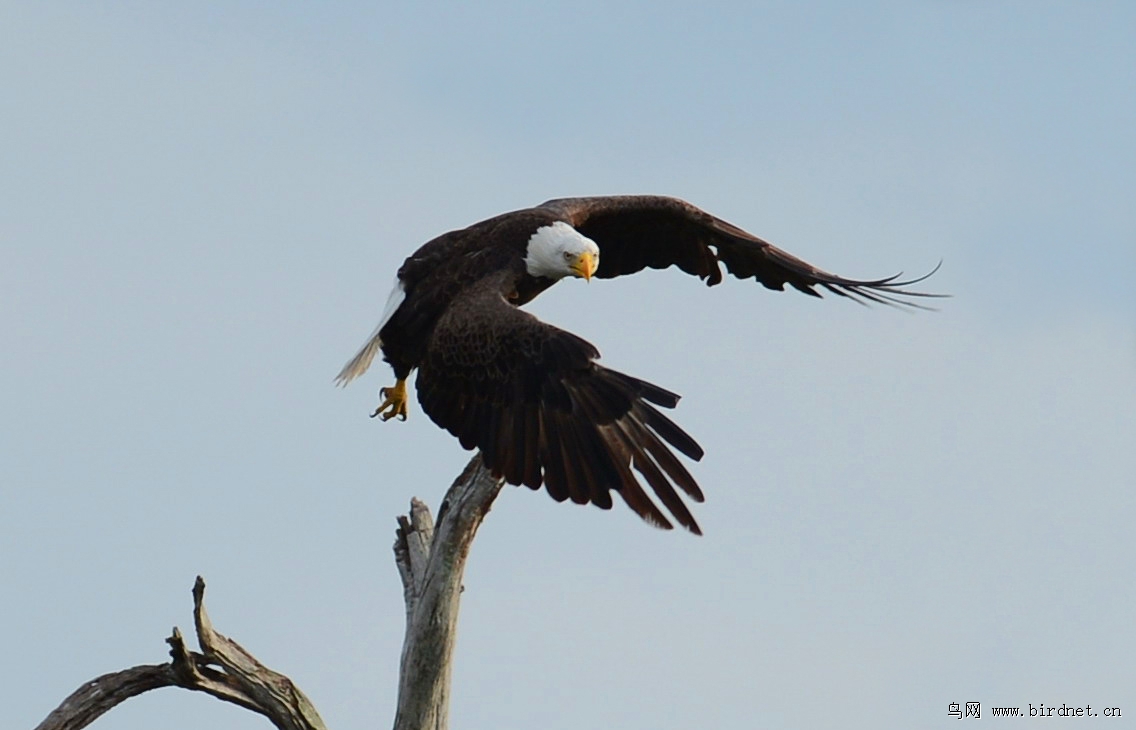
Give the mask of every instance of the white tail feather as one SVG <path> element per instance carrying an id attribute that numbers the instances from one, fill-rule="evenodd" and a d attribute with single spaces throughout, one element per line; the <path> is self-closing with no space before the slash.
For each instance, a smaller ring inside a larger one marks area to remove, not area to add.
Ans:
<path id="1" fill-rule="evenodd" d="M 387 301 L 381 320 L 363 346 L 352 359 L 348 361 L 336 377 L 334 383 L 339 386 L 345 386 L 368 369 L 382 344 L 380 332 L 394 314 L 405 299 L 406 295 L 403 283 L 396 278 L 395 285 Z"/>
<path id="2" fill-rule="evenodd" d="M 381 345 L 381 340 L 377 333 L 367 342 L 351 360 L 346 363 L 335 379 L 335 384 L 342 387 L 364 373 L 369 367 Z"/>

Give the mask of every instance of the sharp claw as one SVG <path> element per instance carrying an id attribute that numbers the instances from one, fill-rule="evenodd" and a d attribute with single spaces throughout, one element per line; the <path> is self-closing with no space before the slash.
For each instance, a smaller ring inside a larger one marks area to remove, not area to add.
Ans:
<path id="1" fill-rule="evenodd" d="M 397 386 L 380 388 L 379 395 L 384 399 L 370 416 L 371 418 L 380 417 L 384 422 L 398 416 L 401 421 L 406 421 L 408 412 L 405 388 L 401 381 Z"/>

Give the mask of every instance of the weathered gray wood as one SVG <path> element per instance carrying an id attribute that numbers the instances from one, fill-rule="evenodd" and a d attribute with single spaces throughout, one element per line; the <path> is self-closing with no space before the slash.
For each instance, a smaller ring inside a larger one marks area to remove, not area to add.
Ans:
<path id="1" fill-rule="evenodd" d="M 205 584 L 199 575 L 193 589 L 195 627 L 203 661 L 183 649 L 180 658 L 176 649 L 173 653 L 175 669 L 187 679 L 188 688 L 206 692 L 226 701 L 233 702 L 264 715 L 281 730 L 326 730 L 325 725 L 310 701 L 289 678 L 266 667 L 236 642 L 215 631 L 205 610 L 203 600 Z M 208 671 L 207 664 L 219 664 L 223 672 Z M 172 640 L 180 637 L 176 629 Z"/>
<path id="2" fill-rule="evenodd" d="M 479 455 L 474 457 L 444 497 L 436 527 L 426 505 L 413 499 L 409 516 L 400 516 L 394 552 L 402 579 L 407 612 L 406 632 L 402 654 L 398 704 L 394 725 L 395 730 L 447 730 L 451 669 L 465 562 L 477 530 L 504 483 L 484 468 Z"/>
<path id="3" fill-rule="evenodd" d="M 104 675 L 84 684 L 68 697 L 37 726 L 36 730 L 76 730 L 85 727 L 106 712 L 127 699 L 150 690 L 178 684 L 170 663 L 160 665 L 142 665 L 129 669 Z"/>
<path id="4" fill-rule="evenodd" d="M 265 667 L 237 643 L 215 631 L 204 608 L 204 580 L 198 576 L 193 590 L 195 627 L 201 651 L 197 654 L 188 649 L 179 630 L 175 627 L 168 640 L 172 662 L 160 665 L 145 665 L 102 676 L 83 685 L 71 695 L 38 726 L 35 730 L 80 730 L 121 702 L 149 690 L 172 686 L 203 692 L 264 715 L 280 730 L 327 730 L 310 702 L 288 678 Z"/>
<path id="5" fill-rule="evenodd" d="M 394 552 L 404 589 L 407 623 L 402 656 L 398 706 L 394 726 L 396 730 L 447 730 L 449 688 L 464 565 L 476 532 L 504 483 L 491 475 L 476 455 L 446 493 L 435 524 L 427 505 L 413 498 L 409 515 L 400 516 Z M 176 626 L 168 640 L 172 662 L 160 665 L 144 665 L 98 677 L 80 687 L 43 721 L 35 730 L 80 730 L 124 700 L 155 688 L 175 686 L 205 693 L 266 716 L 279 730 L 327 730 L 312 704 L 287 677 L 267 668 L 236 642 L 214 630 L 204 606 L 204 580 L 198 576 L 193 590 L 195 630 L 200 652 L 190 651 Z"/>

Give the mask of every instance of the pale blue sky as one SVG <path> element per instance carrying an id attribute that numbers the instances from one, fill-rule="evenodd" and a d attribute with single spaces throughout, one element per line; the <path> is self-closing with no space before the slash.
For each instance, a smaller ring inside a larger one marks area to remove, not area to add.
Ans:
<path id="1" fill-rule="evenodd" d="M 333 729 L 385 727 L 392 717 L 404 607 L 390 552 L 395 518 L 416 494 L 434 505 L 469 456 L 415 408 L 405 425 L 366 419 L 390 373 L 382 367 L 342 392 L 330 380 L 376 324 L 397 265 L 437 233 L 556 196 L 656 192 L 688 199 L 818 265 L 851 277 L 923 272 L 943 261 L 929 288 L 953 294 L 938 313 L 909 313 L 773 291 L 733 280 L 712 290 L 673 271 L 555 287 L 532 310 L 596 343 L 607 364 L 684 394 L 675 417 L 708 451 L 692 469 L 709 498 L 694 510 L 706 537 L 652 530 L 630 513 L 556 504 L 543 493 L 506 489 L 471 554 L 454 672 L 453 727 L 828 728 L 951 727 L 947 703 L 1116 705 L 1136 718 L 1133 562 L 1136 558 L 1136 10 L 1130 3 L 940 3 L 480 3 L 459 7 L 357 3 L 0 3 L 0 375 L 0 623 L 9 629 L 0 675 L 9 725 L 30 728 L 80 683 L 106 671 L 162 660 L 170 626 L 190 627 L 190 585 L 203 573 L 215 624 L 305 689 Z M 170 689 L 129 702 L 95 724 L 102 730 L 265 727 L 259 716 Z"/>

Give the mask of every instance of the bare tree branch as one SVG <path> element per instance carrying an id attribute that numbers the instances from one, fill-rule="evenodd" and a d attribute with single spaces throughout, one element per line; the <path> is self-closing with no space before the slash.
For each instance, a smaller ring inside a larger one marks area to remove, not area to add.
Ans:
<path id="1" fill-rule="evenodd" d="M 407 611 L 407 628 L 402 655 L 398 706 L 394 726 L 395 730 L 446 730 L 448 721 L 449 688 L 463 572 L 469 550 L 478 528 L 504 483 L 485 469 L 479 455 L 474 457 L 444 497 L 436 529 L 426 505 L 413 499 L 409 516 L 400 516 L 394 552 L 403 584 Z"/>
<path id="2" fill-rule="evenodd" d="M 68 697 L 37 726 L 36 730 L 77 730 L 86 726 L 121 702 L 147 691 L 177 684 L 170 663 L 160 665 L 142 665 L 129 669 L 104 675 L 84 684 Z"/>
<path id="3" fill-rule="evenodd" d="M 444 496 L 436 527 L 427 505 L 413 498 L 409 515 L 400 517 L 394 552 L 403 585 L 407 619 L 406 633 L 402 655 L 398 706 L 394 726 L 396 730 L 447 730 L 451 668 L 464 567 L 475 534 L 504 483 L 491 475 L 476 455 Z M 178 627 L 167 640 L 172 661 L 161 665 L 144 665 L 98 677 L 77 689 L 38 726 L 35 730 L 80 730 L 123 701 L 152 689 L 173 686 L 202 692 L 265 716 L 280 730 L 327 730 L 313 705 L 289 678 L 266 667 L 236 642 L 215 630 L 204 607 L 205 580 L 198 576 L 193 590 L 195 630 L 200 651 L 190 651 Z"/>
<path id="4" fill-rule="evenodd" d="M 121 702 L 149 690 L 170 686 L 205 692 L 218 698 L 264 715 L 280 730 L 327 730 L 311 703 L 288 678 L 265 667 L 237 643 L 215 631 L 204 608 L 204 580 L 198 576 L 193 590 L 195 626 L 201 653 L 191 652 L 186 646 L 180 630 L 175 627 L 168 640 L 172 661 L 162 665 L 144 665 L 102 676 L 83 685 L 71 695 L 38 726 L 35 730 L 80 730 Z"/>

